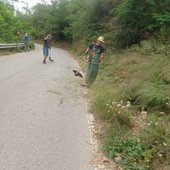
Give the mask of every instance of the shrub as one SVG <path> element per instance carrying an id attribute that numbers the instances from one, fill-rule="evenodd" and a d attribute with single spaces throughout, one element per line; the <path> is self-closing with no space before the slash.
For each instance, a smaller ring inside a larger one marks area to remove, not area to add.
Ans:
<path id="1" fill-rule="evenodd" d="M 107 153 L 109 157 L 114 158 L 119 157 L 119 159 L 118 163 L 121 165 L 124 170 L 130 170 L 128 169 L 134 170 L 138 169 L 139 170 L 147 170 L 148 168 L 147 161 L 145 161 L 145 153 L 148 152 L 149 148 L 145 143 L 139 142 L 134 138 L 129 138 L 126 140 L 122 140 L 114 135 L 111 139 L 110 139 L 104 144 L 103 148 Z"/>

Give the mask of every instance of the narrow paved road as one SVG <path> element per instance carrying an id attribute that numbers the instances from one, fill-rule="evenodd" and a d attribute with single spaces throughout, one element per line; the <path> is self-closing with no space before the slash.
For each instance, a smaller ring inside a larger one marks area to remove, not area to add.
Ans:
<path id="1" fill-rule="evenodd" d="M 77 82 L 77 77 L 75 77 L 72 71 L 77 65 L 76 63 L 67 52 L 53 47 L 51 55 L 56 62 L 52 63 L 48 61 L 46 65 L 42 63 L 42 46 L 36 44 L 36 50 L 29 52 L 16 54 L 8 56 L 4 56 L 0 57 L 0 170 L 95 170 L 90 164 L 91 153 L 90 140 L 85 102 L 82 96 L 82 92 L 83 88 Z"/>

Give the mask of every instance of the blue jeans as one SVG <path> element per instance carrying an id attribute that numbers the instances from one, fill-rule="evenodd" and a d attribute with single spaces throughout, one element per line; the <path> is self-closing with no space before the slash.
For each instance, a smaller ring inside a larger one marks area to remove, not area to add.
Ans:
<path id="1" fill-rule="evenodd" d="M 49 51 L 48 47 L 43 47 L 43 54 L 44 56 L 48 56 Z"/>

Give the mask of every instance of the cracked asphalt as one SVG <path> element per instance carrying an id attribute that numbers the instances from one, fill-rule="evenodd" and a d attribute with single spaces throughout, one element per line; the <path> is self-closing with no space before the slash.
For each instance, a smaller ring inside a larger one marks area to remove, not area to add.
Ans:
<path id="1" fill-rule="evenodd" d="M 55 61 L 54 63 L 49 61 L 45 64 L 42 63 L 42 45 L 36 45 L 36 49 L 34 51 L 26 52 L 0 57 L 0 169 L 3 170 L 94 170 L 90 163 L 92 149 L 90 145 L 90 138 L 85 101 L 83 98 L 83 87 L 80 86 L 78 82 L 78 77 L 75 77 L 72 70 L 78 67 L 76 61 L 66 51 L 52 47 L 51 56 Z"/>

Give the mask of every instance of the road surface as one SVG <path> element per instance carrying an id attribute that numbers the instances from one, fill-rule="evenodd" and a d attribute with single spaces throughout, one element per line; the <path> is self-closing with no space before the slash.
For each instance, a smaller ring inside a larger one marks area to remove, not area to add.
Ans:
<path id="1" fill-rule="evenodd" d="M 0 56 L 0 170 L 94 170 L 90 163 L 91 154 L 90 137 L 85 102 L 82 95 L 83 87 L 80 86 L 77 81 L 78 77 L 74 76 L 72 69 L 77 68 L 77 64 L 66 51 L 52 47 L 51 57 L 53 57 L 55 61 L 54 63 L 47 61 L 47 65 L 42 63 L 42 45 L 36 45 L 36 49 L 34 51 L 5 56 Z"/>

